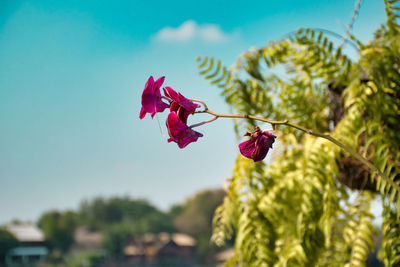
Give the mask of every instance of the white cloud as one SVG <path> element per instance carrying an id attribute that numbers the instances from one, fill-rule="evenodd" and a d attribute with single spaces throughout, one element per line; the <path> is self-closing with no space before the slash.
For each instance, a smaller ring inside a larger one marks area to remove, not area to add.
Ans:
<path id="1" fill-rule="evenodd" d="M 218 25 L 213 24 L 199 25 L 193 20 L 189 20 L 182 23 L 178 28 L 166 27 L 162 29 L 155 35 L 155 40 L 163 42 L 187 42 L 193 40 L 201 40 L 208 43 L 219 43 L 224 42 L 230 39 L 232 37 L 228 34 L 223 32 Z"/>

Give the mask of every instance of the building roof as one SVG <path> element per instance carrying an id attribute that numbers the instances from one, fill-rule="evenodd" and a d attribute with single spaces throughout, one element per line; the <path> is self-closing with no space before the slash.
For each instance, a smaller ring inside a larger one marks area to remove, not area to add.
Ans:
<path id="1" fill-rule="evenodd" d="M 84 226 L 81 226 L 76 229 L 74 233 L 74 240 L 77 245 L 85 247 L 101 247 L 102 245 L 103 235 L 101 232 L 93 231 Z"/>
<path id="2" fill-rule="evenodd" d="M 132 244 L 125 246 L 124 250 L 124 254 L 127 256 L 135 256 L 142 255 L 144 253 L 144 249 L 138 245 Z"/>
<path id="3" fill-rule="evenodd" d="M 151 243 L 156 241 L 156 238 L 154 234 L 152 233 L 145 233 L 142 237 L 142 241 L 146 243 Z"/>
<path id="4" fill-rule="evenodd" d="M 44 240 L 44 236 L 42 232 L 39 228 L 32 224 L 17 224 L 15 225 L 11 225 L 7 227 L 7 230 L 15 236 L 18 241 L 23 242 L 43 242 Z"/>
<path id="5" fill-rule="evenodd" d="M 163 244 L 168 243 L 171 239 L 171 238 L 170 234 L 165 232 L 162 232 L 158 234 L 158 238 Z"/>
<path id="6" fill-rule="evenodd" d="M 186 234 L 180 233 L 174 233 L 176 234 L 172 234 L 172 238 L 171 238 L 173 242 L 179 246 L 190 246 L 192 247 L 196 245 L 196 240 L 192 237 Z"/>

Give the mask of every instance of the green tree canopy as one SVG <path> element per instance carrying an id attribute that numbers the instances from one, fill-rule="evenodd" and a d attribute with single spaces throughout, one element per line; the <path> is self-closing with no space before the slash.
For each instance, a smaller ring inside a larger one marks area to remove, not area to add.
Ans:
<path id="1" fill-rule="evenodd" d="M 3 263 L 7 252 L 18 245 L 18 242 L 14 235 L 7 231 L 6 229 L 0 228 L 0 263 Z"/>
<path id="2" fill-rule="evenodd" d="M 122 259 L 125 246 L 130 238 L 132 237 L 136 230 L 132 223 L 126 222 L 124 223 L 118 223 L 111 225 L 105 229 L 104 234 L 103 245 L 106 250 L 112 258 L 117 259 Z"/>
<path id="3" fill-rule="evenodd" d="M 182 212 L 176 217 L 174 223 L 178 230 L 185 233 L 195 236 L 205 232 L 211 232 L 212 226 L 212 218 L 215 210 L 222 202 L 223 198 L 225 194 L 222 189 L 218 189 L 212 190 L 208 189 L 197 193 L 193 196 L 186 200 L 182 208 Z"/>
<path id="4" fill-rule="evenodd" d="M 43 214 L 39 220 L 38 225 L 43 232 L 46 240 L 48 243 L 51 249 L 56 249 L 61 251 L 65 253 L 74 242 L 74 233 L 77 223 L 77 214 L 71 211 L 63 212 L 55 211 L 51 211 Z"/>
<path id="5" fill-rule="evenodd" d="M 181 213 L 177 215 L 174 221 L 176 228 L 181 232 L 189 234 L 196 238 L 197 242 L 197 251 L 202 261 L 211 262 L 213 259 L 213 254 L 217 251 L 216 247 L 209 243 L 212 231 L 212 220 L 215 209 L 222 203 L 225 193 L 222 189 L 213 189 L 215 190 L 208 189 L 197 193 L 193 196 L 187 199 L 183 205 Z"/>
<path id="6" fill-rule="evenodd" d="M 128 223 L 132 224 L 132 233 L 137 234 L 142 234 L 146 232 L 170 232 L 174 231 L 172 220 L 168 214 L 162 212 L 145 200 L 135 200 L 128 197 L 121 198 L 117 197 L 106 199 L 99 197 L 91 201 L 83 201 L 79 211 L 80 223 L 88 226 L 93 229 L 99 230 L 103 230 L 113 224 Z"/>

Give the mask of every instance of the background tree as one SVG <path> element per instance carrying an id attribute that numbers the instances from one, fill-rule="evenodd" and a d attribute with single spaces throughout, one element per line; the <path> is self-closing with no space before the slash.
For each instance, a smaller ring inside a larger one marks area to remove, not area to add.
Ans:
<path id="1" fill-rule="evenodd" d="M 123 258 L 124 254 L 124 250 L 125 246 L 129 240 L 134 234 L 135 230 L 132 224 L 128 222 L 124 222 L 126 223 L 121 223 L 110 225 L 104 232 L 103 246 L 111 257 L 118 260 Z"/>
<path id="2" fill-rule="evenodd" d="M 103 264 L 104 260 L 104 255 L 102 255 L 102 253 L 94 251 L 83 251 L 83 252 L 76 254 L 74 254 L 72 258 L 68 259 L 67 264 L 67 266 L 72 267 L 83 267 L 81 266 L 90 267 L 95 267 L 100 266 Z"/>
<path id="3" fill-rule="evenodd" d="M 172 220 L 166 213 L 162 212 L 145 200 L 135 200 L 128 197 L 121 198 L 117 197 L 106 199 L 99 197 L 91 201 L 82 201 L 79 212 L 80 224 L 85 225 L 94 230 L 103 230 L 110 226 L 110 225 L 130 222 L 134 230 L 132 231 L 136 234 L 142 234 L 146 232 L 170 232 L 174 231 Z"/>
<path id="4" fill-rule="evenodd" d="M 213 255 L 216 251 L 216 248 L 209 242 L 212 231 L 212 219 L 215 209 L 222 203 L 225 193 L 222 189 L 216 189 L 212 190 L 208 189 L 197 193 L 186 201 L 182 207 L 181 213 L 175 218 L 174 222 L 177 229 L 181 232 L 186 233 L 196 238 L 197 242 L 197 250 L 198 254 L 203 261 L 213 261 Z"/>
<path id="5" fill-rule="evenodd" d="M 368 253 L 374 246 L 372 236 L 375 230 L 371 223 L 373 216 L 370 211 L 371 201 L 378 196 L 382 199 L 383 215 L 381 256 L 386 266 L 398 266 L 400 262 L 400 195 L 396 185 L 400 184 L 400 113 L 400 44 L 398 2 L 386 0 L 385 5 L 388 20 L 386 25 L 379 28 L 373 40 L 365 44 L 358 40 L 351 33 L 334 41 L 327 37 L 338 37 L 328 31 L 317 29 L 301 29 L 261 48 L 253 48 L 240 56 L 235 66 L 230 69 L 223 67 L 219 60 L 217 65 L 212 57 L 199 58 L 200 73 L 223 90 L 222 94 L 228 104 L 238 113 L 254 115 L 274 120 L 287 120 L 312 130 L 329 134 L 366 158 L 395 183 L 389 183 L 328 140 L 316 137 L 283 125 L 276 127 L 280 149 L 274 149 L 274 161 L 268 166 L 263 162 L 255 163 L 238 155 L 228 193 L 215 215 L 213 241 L 220 245 L 236 233 L 235 244 L 236 255 L 226 264 L 235 266 L 364 266 Z M 240 134 L 255 127 L 257 123 L 251 119 L 235 122 L 235 130 Z M 351 60 L 341 51 L 345 45 L 358 52 L 358 60 Z"/>
<path id="6" fill-rule="evenodd" d="M 43 232 L 46 240 L 48 243 L 51 249 L 56 249 L 62 252 L 66 252 L 74 242 L 74 233 L 77 223 L 77 214 L 71 211 L 63 212 L 55 211 L 51 211 L 43 214 L 39 220 L 38 225 Z"/>
<path id="7" fill-rule="evenodd" d="M 9 232 L 5 229 L 0 228 L 0 264 L 4 263 L 5 261 L 5 257 L 8 251 L 18 245 L 18 242 L 16 238 Z"/>

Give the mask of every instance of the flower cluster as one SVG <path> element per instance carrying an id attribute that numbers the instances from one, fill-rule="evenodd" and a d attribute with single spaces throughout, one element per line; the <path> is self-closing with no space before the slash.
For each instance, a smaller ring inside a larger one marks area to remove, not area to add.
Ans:
<path id="1" fill-rule="evenodd" d="M 180 148 L 186 147 L 189 143 L 197 141 L 198 138 L 203 136 L 202 134 L 191 129 L 187 124 L 187 120 L 189 115 L 194 113 L 195 111 L 200 105 L 194 103 L 179 93 L 175 92 L 171 87 L 167 87 L 163 88 L 164 96 L 161 95 L 160 89 L 164 81 L 165 77 L 161 77 L 155 83 L 152 75 L 148 80 L 143 91 L 142 98 L 142 106 L 139 118 L 143 119 L 148 112 L 153 118 L 156 113 L 163 112 L 166 108 L 170 109 L 166 124 L 170 138 L 169 137 L 168 142 L 176 142 Z M 169 103 L 164 103 L 163 99 L 167 101 Z"/>
<path id="2" fill-rule="evenodd" d="M 139 117 L 142 119 L 149 113 L 153 119 L 156 113 L 162 112 L 169 107 L 170 112 L 167 119 L 166 124 L 170 138 L 169 137 L 168 142 L 176 142 L 180 148 L 184 148 L 189 144 L 197 141 L 198 138 L 203 136 L 202 134 L 193 130 L 192 128 L 212 121 L 220 117 L 224 117 L 224 114 L 218 114 L 208 111 L 208 113 L 215 115 L 214 119 L 190 126 L 186 125 L 189 115 L 194 114 L 196 109 L 201 106 L 188 99 L 168 86 L 163 88 L 164 95 L 161 95 L 160 89 L 164 81 L 165 77 L 161 77 L 155 82 L 152 76 L 148 80 L 142 94 L 142 106 Z M 242 155 L 247 158 L 252 159 L 256 162 L 264 159 L 275 140 L 276 136 L 266 131 L 262 131 L 258 127 L 251 133 L 246 133 L 245 136 L 249 136 L 250 139 L 239 144 L 239 149 Z M 207 112 L 207 106 L 203 112 Z"/>

